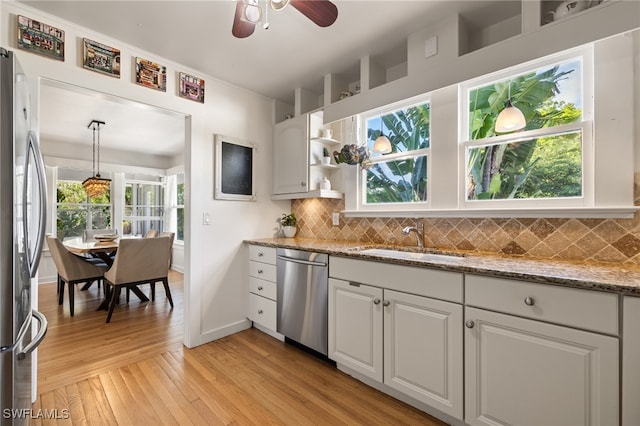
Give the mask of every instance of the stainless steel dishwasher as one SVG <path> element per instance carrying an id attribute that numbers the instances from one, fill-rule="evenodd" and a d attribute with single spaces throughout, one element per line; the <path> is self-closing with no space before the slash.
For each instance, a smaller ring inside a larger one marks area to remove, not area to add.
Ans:
<path id="1" fill-rule="evenodd" d="M 314 350 L 326 356 L 328 351 L 328 255 L 324 254 L 298 250 L 277 248 L 277 331 L 289 339 Z"/>

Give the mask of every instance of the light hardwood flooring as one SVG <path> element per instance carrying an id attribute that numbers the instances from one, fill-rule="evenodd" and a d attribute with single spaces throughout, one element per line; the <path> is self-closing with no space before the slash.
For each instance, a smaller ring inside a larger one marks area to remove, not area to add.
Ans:
<path id="1" fill-rule="evenodd" d="M 38 387 L 39 397 L 33 408 L 41 417 L 32 419 L 31 424 L 136 425 L 221 425 L 225 424 L 252 425 L 356 425 L 444 425 L 437 420 L 416 409 L 383 394 L 347 376 L 325 361 L 313 357 L 292 346 L 281 342 L 255 329 L 250 329 L 192 349 L 182 346 L 183 305 L 182 274 L 172 273 L 169 281 L 176 308 L 171 310 L 161 285 L 157 285 L 155 302 L 140 303 L 133 294 L 130 303 L 117 306 L 110 324 L 105 323 L 106 311 L 95 311 L 102 297 L 95 284 L 88 291 L 76 291 L 75 316 L 69 317 L 67 293 L 63 307 L 57 305 L 55 283 L 39 285 L 39 307 L 49 320 L 49 332 L 39 349 Z"/>

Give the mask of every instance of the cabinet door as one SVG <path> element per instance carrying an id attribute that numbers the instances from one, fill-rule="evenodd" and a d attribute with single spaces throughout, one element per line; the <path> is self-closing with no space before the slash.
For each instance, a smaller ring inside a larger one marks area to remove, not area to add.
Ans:
<path id="1" fill-rule="evenodd" d="M 461 420 L 463 416 L 463 309 L 462 305 L 432 299 L 389 290 L 384 290 L 384 383 L 389 386 Z"/>
<path id="2" fill-rule="evenodd" d="M 382 305 L 382 289 L 329 278 L 329 299 L 328 303 L 329 319 L 329 358 L 353 370 L 378 381 L 382 382 L 382 330 L 383 326 Z"/>
<path id="3" fill-rule="evenodd" d="M 619 402 L 619 348 L 619 342 L 617 338 L 473 308 L 465 308 L 465 422 L 471 425 L 611 425 L 618 424 Z"/>
<path id="4" fill-rule="evenodd" d="M 273 163 L 273 194 L 289 194 L 304 193 L 308 191 L 309 168 L 309 114 L 305 114 L 279 123 L 274 126 Z"/>

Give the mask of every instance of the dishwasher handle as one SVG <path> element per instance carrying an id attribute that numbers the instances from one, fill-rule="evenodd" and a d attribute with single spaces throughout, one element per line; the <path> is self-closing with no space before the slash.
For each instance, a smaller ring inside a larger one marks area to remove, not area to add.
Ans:
<path id="1" fill-rule="evenodd" d="M 327 264 L 323 262 L 317 262 L 300 259 L 293 258 L 284 256 L 279 256 L 278 254 L 277 259 L 282 260 L 287 262 L 291 262 L 301 264 L 313 266 L 327 267 Z"/>

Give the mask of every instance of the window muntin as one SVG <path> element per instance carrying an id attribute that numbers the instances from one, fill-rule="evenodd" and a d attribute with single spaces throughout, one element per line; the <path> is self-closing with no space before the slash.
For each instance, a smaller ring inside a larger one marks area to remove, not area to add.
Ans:
<path id="1" fill-rule="evenodd" d="M 402 209 L 406 206 L 424 205 L 428 200 L 428 166 L 430 147 L 430 103 L 424 102 L 392 110 L 364 115 L 364 130 L 369 151 L 371 155 L 369 168 L 362 171 L 360 198 L 362 208 L 395 204 L 394 208 Z M 382 133 L 391 141 L 392 152 L 388 154 L 373 153 L 374 140 Z"/>
<path id="2" fill-rule="evenodd" d="M 56 235 L 62 240 L 69 238 L 82 236 L 83 230 L 88 229 L 107 229 L 111 228 L 112 211 L 110 196 L 110 191 L 99 197 L 92 198 L 88 197 L 80 181 L 70 180 L 58 179 L 56 186 L 57 193 L 56 216 Z"/>
<path id="3" fill-rule="evenodd" d="M 486 203 L 507 206 L 528 199 L 533 199 L 554 205 L 575 205 L 571 199 L 583 199 L 588 191 L 586 187 L 585 173 L 589 173 L 588 163 L 591 140 L 590 110 L 584 105 L 584 99 L 589 99 L 585 75 L 585 57 L 576 55 L 540 65 L 536 68 L 504 75 L 501 79 L 466 88 L 467 108 L 464 112 L 464 134 L 470 139 L 461 141 L 464 176 L 462 197 L 469 207 Z M 523 112 L 527 121 L 525 129 L 516 132 L 501 134 L 494 132 L 495 121 L 509 95 L 509 84 L 512 103 Z"/>
<path id="4" fill-rule="evenodd" d="M 138 181 L 126 180 L 125 187 L 124 214 L 122 223 L 123 235 L 145 235 L 149 230 L 153 229 L 159 232 L 163 232 L 164 214 L 165 209 L 164 202 L 164 197 L 165 187 L 164 182 Z"/>
<path id="5" fill-rule="evenodd" d="M 176 199 L 177 227 L 176 234 L 176 241 L 184 241 L 184 186 L 184 182 L 180 182 L 177 184 Z M 184 175 L 182 174 L 179 176 L 184 180 Z"/>

